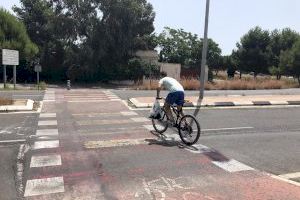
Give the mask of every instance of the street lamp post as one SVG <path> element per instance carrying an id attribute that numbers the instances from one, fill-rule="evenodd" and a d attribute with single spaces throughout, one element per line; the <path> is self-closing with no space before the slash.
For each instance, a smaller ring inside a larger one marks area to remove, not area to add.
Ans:
<path id="1" fill-rule="evenodd" d="M 202 56 L 201 66 L 200 83 L 200 92 L 199 99 L 201 99 L 202 100 L 204 96 L 204 91 L 205 77 L 205 73 L 206 59 L 207 55 L 208 37 L 207 39 L 208 33 L 208 28 L 209 14 L 210 0 L 206 0 L 206 9 L 205 20 L 204 37 L 203 43 Z"/>

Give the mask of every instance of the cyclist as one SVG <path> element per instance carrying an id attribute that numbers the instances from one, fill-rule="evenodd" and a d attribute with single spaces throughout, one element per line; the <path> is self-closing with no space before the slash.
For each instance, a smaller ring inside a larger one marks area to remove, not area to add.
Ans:
<path id="1" fill-rule="evenodd" d="M 171 112 L 170 105 L 176 104 L 177 106 L 178 111 L 182 114 L 182 107 L 184 103 L 184 89 L 182 85 L 175 79 L 167 76 L 166 72 L 161 72 L 161 78 L 158 85 L 157 90 L 157 99 L 160 99 L 160 92 L 163 88 L 169 91 L 166 100 L 164 104 L 164 108 L 168 117 L 173 125 L 175 125 L 175 121 L 173 116 Z"/>

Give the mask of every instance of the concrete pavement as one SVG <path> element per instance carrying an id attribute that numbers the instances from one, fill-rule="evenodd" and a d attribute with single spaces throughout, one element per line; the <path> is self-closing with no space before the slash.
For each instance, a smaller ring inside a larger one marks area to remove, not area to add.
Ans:
<path id="1" fill-rule="evenodd" d="M 277 105 L 300 105 L 300 95 L 250 95 L 246 96 L 238 95 L 230 95 L 226 96 L 208 96 L 204 98 L 202 102 L 198 102 L 198 96 L 188 96 L 184 98 L 189 101 L 184 105 L 187 107 L 197 107 L 201 105 L 201 107 L 217 107 L 240 106 L 254 106 Z M 138 97 L 134 98 L 130 98 L 129 101 L 134 107 L 139 108 L 151 108 L 155 99 L 154 97 Z"/>
<path id="2" fill-rule="evenodd" d="M 148 119 L 130 110 L 116 95 L 106 90 L 74 90 L 68 91 L 60 89 L 46 91 L 47 102 L 45 100 L 35 137 L 30 143 L 30 150 L 25 154 L 24 173 L 24 199 L 144 199 L 205 199 L 209 200 L 216 199 L 237 199 L 242 200 L 251 199 L 279 199 L 292 200 L 299 199 L 300 195 L 299 186 L 278 179 L 259 171 L 236 160 L 225 156 L 218 150 L 199 144 L 189 147 L 183 145 L 175 132 L 170 131 L 163 137 L 150 132 L 152 128 L 151 123 Z"/>

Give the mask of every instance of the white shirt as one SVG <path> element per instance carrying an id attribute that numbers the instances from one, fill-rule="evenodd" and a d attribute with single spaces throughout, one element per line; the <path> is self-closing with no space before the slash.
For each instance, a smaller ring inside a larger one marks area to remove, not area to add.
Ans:
<path id="1" fill-rule="evenodd" d="M 159 82 L 159 87 L 163 86 L 165 89 L 170 91 L 171 92 L 184 91 L 184 89 L 182 85 L 175 79 L 170 77 L 166 77 L 162 78 Z"/>

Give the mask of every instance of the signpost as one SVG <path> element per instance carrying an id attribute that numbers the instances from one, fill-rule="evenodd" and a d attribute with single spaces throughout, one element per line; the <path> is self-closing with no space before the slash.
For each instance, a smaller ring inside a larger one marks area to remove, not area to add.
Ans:
<path id="1" fill-rule="evenodd" d="M 2 49 L 2 65 L 4 65 L 3 72 L 3 76 L 4 87 L 5 89 L 7 80 L 6 73 L 6 66 L 9 65 L 13 66 L 13 75 L 14 89 L 16 89 L 16 66 L 19 65 L 19 51 L 16 50 Z"/>
<path id="2" fill-rule="evenodd" d="M 34 70 L 37 74 L 37 85 L 39 91 L 39 73 L 42 72 L 42 68 L 40 64 L 39 63 L 35 65 Z"/>

